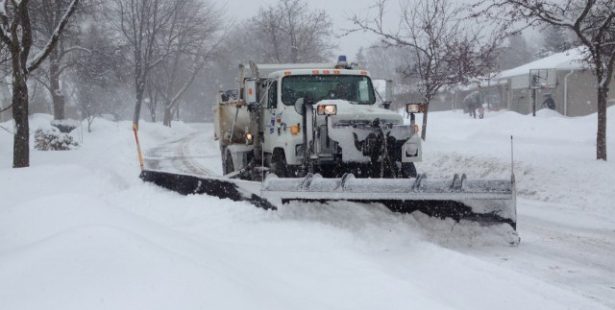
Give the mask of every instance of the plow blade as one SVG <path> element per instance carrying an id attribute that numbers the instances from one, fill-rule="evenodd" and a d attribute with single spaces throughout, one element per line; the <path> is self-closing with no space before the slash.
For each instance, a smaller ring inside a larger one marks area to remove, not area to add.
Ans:
<path id="1" fill-rule="evenodd" d="M 278 178 L 270 175 L 265 181 L 261 193 L 262 197 L 272 202 L 309 201 L 325 202 L 330 201 L 347 201 L 371 203 L 381 203 L 394 212 L 409 213 L 419 211 L 431 216 L 443 219 L 450 218 L 456 221 L 467 220 L 486 225 L 501 224 L 508 224 L 516 231 L 516 195 L 514 175 L 508 180 L 466 180 L 465 175 L 457 175 L 451 180 L 428 180 L 424 174 L 412 179 L 359 179 L 350 174 L 341 178 L 333 179 L 323 178 L 319 175 L 308 176 L 303 178 Z"/>
<path id="2" fill-rule="evenodd" d="M 250 188 L 260 188 L 260 183 L 254 182 L 234 180 L 222 177 L 210 176 L 200 176 L 152 170 L 143 170 L 140 175 L 141 180 L 153 183 L 157 185 L 177 192 L 184 195 L 195 194 L 204 194 L 217 197 L 223 199 L 229 199 L 235 201 L 246 201 L 251 203 L 258 207 L 268 210 L 276 210 L 276 207 L 269 202 L 253 192 Z"/>
<path id="3" fill-rule="evenodd" d="M 234 201 L 246 201 L 266 210 L 276 210 L 276 204 L 294 201 L 311 202 L 346 201 L 366 203 L 381 203 L 393 212 L 408 213 L 419 211 L 429 216 L 444 219 L 449 218 L 456 221 L 467 220 L 485 225 L 506 224 L 516 231 L 516 193 L 514 175 L 508 180 L 466 180 L 465 175 L 455 175 L 452 180 L 430 180 L 424 175 L 409 179 L 373 179 L 355 178 L 351 173 L 341 178 L 324 178 L 319 175 L 311 175 L 301 178 L 280 178 L 270 174 L 263 183 L 233 179 L 220 176 L 196 175 L 150 170 L 143 170 L 140 177 L 144 180 L 185 195 L 192 194 L 204 194 Z"/>

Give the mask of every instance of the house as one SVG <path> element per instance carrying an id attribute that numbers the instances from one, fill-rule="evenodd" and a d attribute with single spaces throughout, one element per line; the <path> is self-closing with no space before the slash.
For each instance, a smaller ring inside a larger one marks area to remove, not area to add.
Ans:
<path id="1" fill-rule="evenodd" d="M 584 47 L 578 47 L 559 53 L 495 74 L 490 78 L 474 84 L 446 89 L 438 95 L 430 110 L 445 110 L 463 107 L 463 99 L 468 93 L 477 89 L 481 92 L 485 101 L 494 109 L 503 108 L 525 114 L 532 113 L 533 95 L 533 90 L 536 89 L 536 110 L 542 108 L 542 104 L 549 95 L 555 102 L 555 110 L 565 116 L 581 116 L 597 112 L 597 82 L 588 64 L 585 60 L 586 55 Z M 609 105 L 615 104 L 615 78 L 610 84 Z"/>

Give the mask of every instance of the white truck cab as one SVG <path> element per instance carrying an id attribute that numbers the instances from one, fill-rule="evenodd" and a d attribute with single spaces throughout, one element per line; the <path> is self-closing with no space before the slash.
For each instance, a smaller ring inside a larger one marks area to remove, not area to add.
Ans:
<path id="1" fill-rule="evenodd" d="M 231 127 L 231 137 L 240 132 L 245 137 L 244 141 L 231 141 L 234 139 L 221 139 L 224 158 L 231 157 L 232 163 L 225 162 L 227 173 L 247 167 L 253 159 L 261 160 L 251 165 L 259 165 L 282 177 L 298 176 L 316 172 L 326 176 L 339 176 L 351 172 L 357 176 L 416 176 L 413 162 L 421 161 L 421 141 L 413 125 L 404 125 L 402 114 L 386 109 L 376 104 L 378 95 L 375 90 L 368 72 L 338 64 L 251 65 L 251 75 L 242 75 L 242 98 L 231 104 L 236 109 L 232 120 L 227 119 L 233 115 L 232 110 L 225 113 L 220 112 L 227 103 L 219 100 L 216 127 L 217 136 L 224 135 L 225 127 Z"/>

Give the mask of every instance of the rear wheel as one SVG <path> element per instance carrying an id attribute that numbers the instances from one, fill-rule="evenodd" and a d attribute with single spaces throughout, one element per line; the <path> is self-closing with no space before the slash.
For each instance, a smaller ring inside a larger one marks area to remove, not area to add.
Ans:
<path id="1" fill-rule="evenodd" d="M 417 171 L 415 167 L 414 163 L 410 162 L 411 163 L 402 163 L 402 169 L 401 167 L 402 176 L 405 178 L 416 178 L 417 176 Z"/>
<path id="2" fill-rule="evenodd" d="M 270 165 L 270 169 L 271 173 L 272 173 L 279 177 L 288 177 L 288 169 L 284 153 L 281 149 L 277 149 L 273 152 Z"/>

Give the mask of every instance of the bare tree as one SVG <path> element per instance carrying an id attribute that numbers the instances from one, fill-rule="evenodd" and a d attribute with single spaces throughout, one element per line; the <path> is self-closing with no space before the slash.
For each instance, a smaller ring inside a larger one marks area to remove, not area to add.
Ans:
<path id="1" fill-rule="evenodd" d="M 10 74 L 10 55 L 5 45 L 0 41 L 0 103 L 0 121 L 3 120 L 3 113 L 7 113 L 11 108 L 11 104 L 6 101 L 10 95 L 10 90 L 6 81 L 7 78 Z"/>
<path id="2" fill-rule="evenodd" d="M 78 41 L 80 28 L 78 24 L 78 18 L 84 11 L 84 4 L 90 6 L 95 1 L 89 0 L 82 0 L 75 16 L 67 24 L 54 49 L 49 55 L 47 65 L 40 70 L 41 76 L 35 76 L 36 80 L 48 90 L 52 101 L 54 119 L 59 120 L 65 118 L 65 97 L 62 88 L 61 76 L 65 70 L 75 63 L 68 57 L 74 52 L 83 51 L 90 52 L 81 48 Z M 34 46 L 42 46 L 53 34 L 55 29 L 61 20 L 63 14 L 70 5 L 72 1 L 68 0 L 58 0 L 54 1 L 38 0 L 31 0 L 31 11 L 32 26 L 34 33 Z"/>
<path id="3" fill-rule="evenodd" d="M 220 12 L 210 4 L 199 0 L 176 0 L 171 19 L 160 40 L 165 47 L 166 56 L 159 66 L 151 80 L 149 105 L 155 107 L 158 100 L 158 94 L 162 98 L 164 110 L 163 124 L 170 127 L 173 115 L 177 110 L 181 97 L 192 84 L 198 74 L 204 67 L 211 53 L 214 52 L 220 40 L 217 40 L 215 35 L 221 26 Z M 152 95 L 152 88 L 156 89 Z"/>
<path id="4" fill-rule="evenodd" d="M 395 47 L 385 47 L 378 44 L 380 42 L 375 42 L 375 44 L 369 47 L 366 51 L 366 63 L 361 62 L 358 57 L 356 59 L 359 65 L 365 65 L 371 74 L 379 78 L 393 78 L 398 85 L 403 79 L 398 69 L 406 67 L 411 65 L 412 61 L 411 53 L 409 52 L 407 48 Z"/>
<path id="5" fill-rule="evenodd" d="M 569 41 L 568 34 L 568 30 L 563 28 L 550 25 L 545 26 L 543 32 L 543 46 L 539 52 L 539 55 L 545 57 L 550 55 L 550 54 L 562 52 L 572 48 L 572 45 Z"/>
<path id="6" fill-rule="evenodd" d="M 460 10 L 454 7 L 453 2 L 446 0 L 419 0 L 411 5 L 407 4 L 401 6 L 401 16 L 398 29 L 391 30 L 385 29 L 384 23 L 385 19 L 386 0 L 378 0 L 375 5 L 378 15 L 374 18 L 362 18 L 355 15 L 351 20 L 357 28 L 351 31 L 361 30 L 377 34 L 381 39 L 381 43 L 386 47 L 398 47 L 407 49 L 411 52 L 412 61 L 406 66 L 399 69 L 404 76 L 417 81 L 417 89 L 427 107 L 423 114 L 422 139 L 426 138 L 429 104 L 437 93 L 444 85 L 467 81 L 471 78 L 482 74 L 493 65 L 495 47 L 499 41 L 496 37 L 482 38 L 482 32 L 464 27 L 463 18 Z"/>
<path id="7" fill-rule="evenodd" d="M 124 63 L 123 57 L 114 43 L 111 32 L 99 23 L 91 23 L 88 27 L 84 26 L 82 30 L 81 46 L 91 52 L 75 54 L 74 65 L 67 73 L 67 80 L 71 82 L 73 96 L 82 118 L 88 122 L 88 132 L 91 131 L 91 125 L 98 116 L 106 113 L 116 115 L 122 107 L 118 103 L 123 102 L 127 88 L 124 81 L 128 80 L 128 70 L 123 69 Z"/>
<path id="8" fill-rule="evenodd" d="M 28 114 L 29 106 L 27 81 L 31 72 L 38 68 L 41 64 L 53 51 L 61 34 L 75 10 L 79 0 L 73 0 L 64 12 L 48 41 L 39 52 L 32 57 L 30 55 L 33 45 L 33 37 L 28 0 L 14 1 L 0 1 L 0 41 L 7 46 L 10 53 L 12 76 L 12 109 L 16 127 L 14 138 L 13 161 L 13 167 L 29 167 L 29 129 Z"/>
<path id="9" fill-rule="evenodd" d="M 516 32 L 508 35 L 506 41 L 508 42 L 501 48 L 501 52 L 498 54 L 497 65 L 497 70 L 505 70 L 517 67 L 527 63 L 534 60 L 533 56 L 529 48 L 526 40 L 521 32 Z"/>
<path id="10" fill-rule="evenodd" d="M 136 99 L 134 108 L 133 119 L 134 128 L 138 128 L 139 119 L 147 83 L 148 78 L 154 67 L 160 63 L 166 55 L 161 54 L 161 47 L 158 41 L 163 33 L 173 15 L 173 8 L 176 1 L 156 0 L 113 0 L 113 7 L 109 15 L 110 18 L 114 18 L 114 25 L 121 34 L 130 50 L 131 57 L 130 58 L 134 71 L 134 83 Z"/>
<path id="11" fill-rule="evenodd" d="M 161 91 L 158 87 L 157 79 L 151 75 L 146 83 L 146 96 L 147 96 L 144 100 L 146 104 L 148 111 L 150 115 L 150 120 L 155 123 L 157 119 L 157 110 L 161 95 L 160 96 Z"/>
<path id="12" fill-rule="evenodd" d="M 279 63 L 286 62 L 295 63 L 313 61 L 321 61 L 329 57 L 334 45 L 329 42 L 332 34 L 332 22 L 325 10 L 311 10 L 303 0 L 280 0 L 277 4 L 261 9 L 257 15 L 248 22 L 247 29 L 258 38 L 253 41 L 261 43 L 256 45 L 265 57 L 264 61 Z"/>
<path id="13" fill-rule="evenodd" d="M 611 0 L 568 0 L 564 1 L 552 0 L 483 0 L 474 7 L 481 10 L 476 14 L 482 14 L 509 24 L 524 20 L 530 26 L 538 24 L 547 24 L 569 30 L 575 33 L 580 43 L 585 46 L 588 54 L 587 60 L 590 65 L 597 80 L 597 130 L 596 159 L 601 160 L 607 160 L 606 131 L 607 114 L 606 114 L 609 86 L 613 76 L 615 65 L 615 3 Z"/>

